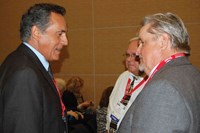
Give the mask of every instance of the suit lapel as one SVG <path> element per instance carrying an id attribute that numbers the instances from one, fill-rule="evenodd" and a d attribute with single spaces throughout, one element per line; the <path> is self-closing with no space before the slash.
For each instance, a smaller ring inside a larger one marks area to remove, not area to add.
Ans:
<path id="1" fill-rule="evenodd" d="M 57 91 L 56 87 L 51 77 L 42 64 L 38 58 L 33 51 L 29 49 L 26 45 L 22 44 L 18 47 L 17 51 L 18 50 L 22 52 L 31 60 L 33 60 L 33 62 L 41 72 L 46 80 L 47 80 L 51 87 L 51 90 L 52 88 L 58 97 L 59 95 Z"/>

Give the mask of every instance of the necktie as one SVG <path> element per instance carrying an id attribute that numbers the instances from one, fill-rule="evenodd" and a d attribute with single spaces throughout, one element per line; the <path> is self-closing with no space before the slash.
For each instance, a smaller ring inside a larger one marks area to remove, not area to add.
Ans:
<path id="1" fill-rule="evenodd" d="M 134 82 L 136 79 L 136 78 L 134 75 L 133 78 L 130 84 L 130 80 L 132 79 L 129 78 L 127 83 L 125 93 L 121 101 L 120 101 L 125 107 L 127 105 L 131 97 L 131 93 L 130 92 L 131 90 L 134 86 Z M 114 116 L 113 117 L 112 115 L 111 120 L 110 126 L 109 133 L 116 133 L 118 121 L 116 121 L 117 117 L 116 120 Z"/>
<path id="2" fill-rule="evenodd" d="M 54 79 L 52 71 L 50 67 L 50 65 L 48 68 L 48 72 L 52 79 Z"/>
<path id="3" fill-rule="evenodd" d="M 128 103 L 131 97 L 131 94 L 129 93 L 134 86 L 134 81 L 135 83 L 136 78 L 137 77 L 133 76 L 133 79 L 131 83 L 127 85 L 128 89 L 127 87 L 126 90 L 125 94 L 122 99 L 121 102 L 123 104 L 126 106 Z"/>
<path id="4" fill-rule="evenodd" d="M 49 65 L 48 72 L 52 79 L 56 88 L 59 95 L 59 97 L 62 109 L 62 116 L 64 116 L 65 109 L 66 109 L 62 101 L 60 91 L 57 85 L 55 80 L 51 69 Z"/>
<path id="5" fill-rule="evenodd" d="M 137 77 L 133 76 L 133 79 L 128 90 L 129 93 L 134 86 L 134 83 L 136 78 Z"/>

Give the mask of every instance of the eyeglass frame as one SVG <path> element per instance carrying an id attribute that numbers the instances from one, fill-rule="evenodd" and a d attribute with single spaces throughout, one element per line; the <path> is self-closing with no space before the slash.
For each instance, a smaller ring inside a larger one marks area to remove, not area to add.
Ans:
<path id="1" fill-rule="evenodd" d="M 139 61 L 140 60 L 138 55 L 135 54 L 137 53 L 128 54 L 130 53 L 126 53 L 122 55 L 126 58 L 126 59 L 130 57 L 135 59 L 135 61 Z"/>
<path id="2" fill-rule="evenodd" d="M 128 54 L 130 53 L 126 53 L 122 55 L 126 58 L 132 57 L 130 58 L 135 58 L 137 56 L 136 53 Z"/>

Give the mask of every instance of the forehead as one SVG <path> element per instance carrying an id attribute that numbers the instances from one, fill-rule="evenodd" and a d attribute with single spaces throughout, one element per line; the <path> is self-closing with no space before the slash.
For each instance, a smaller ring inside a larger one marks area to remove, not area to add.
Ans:
<path id="1" fill-rule="evenodd" d="M 149 29 L 151 25 L 149 24 L 144 25 L 140 30 L 139 33 L 139 38 L 141 39 L 144 38 L 142 37 L 151 33 L 148 32 L 148 28 Z"/>
<path id="2" fill-rule="evenodd" d="M 128 46 L 127 52 L 128 51 L 136 51 L 138 46 L 138 40 L 135 40 L 131 42 Z"/>
<path id="3" fill-rule="evenodd" d="M 52 11 L 50 19 L 51 23 L 51 26 L 53 26 L 63 30 L 66 30 L 66 22 L 64 16 L 61 15 L 53 12 Z"/>

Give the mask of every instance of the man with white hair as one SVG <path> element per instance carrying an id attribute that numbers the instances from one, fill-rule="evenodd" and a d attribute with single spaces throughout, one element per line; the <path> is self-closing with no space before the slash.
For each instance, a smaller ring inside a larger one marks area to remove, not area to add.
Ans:
<path id="1" fill-rule="evenodd" d="M 139 70 L 139 61 L 137 57 L 136 56 L 136 52 L 138 45 L 139 39 L 140 38 L 136 37 L 130 40 L 128 47 L 124 55 L 125 57 L 125 65 L 127 69 L 127 70 L 122 73 L 119 77 L 116 82 L 113 90 L 110 96 L 107 114 L 107 118 L 106 129 L 109 133 L 117 132 L 119 126 L 123 118 L 127 111 L 138 95 L 141 91 L 146 81 L 146 78 L 142 78 L 146 75 L 141 75 L 144 73 Z"/>

